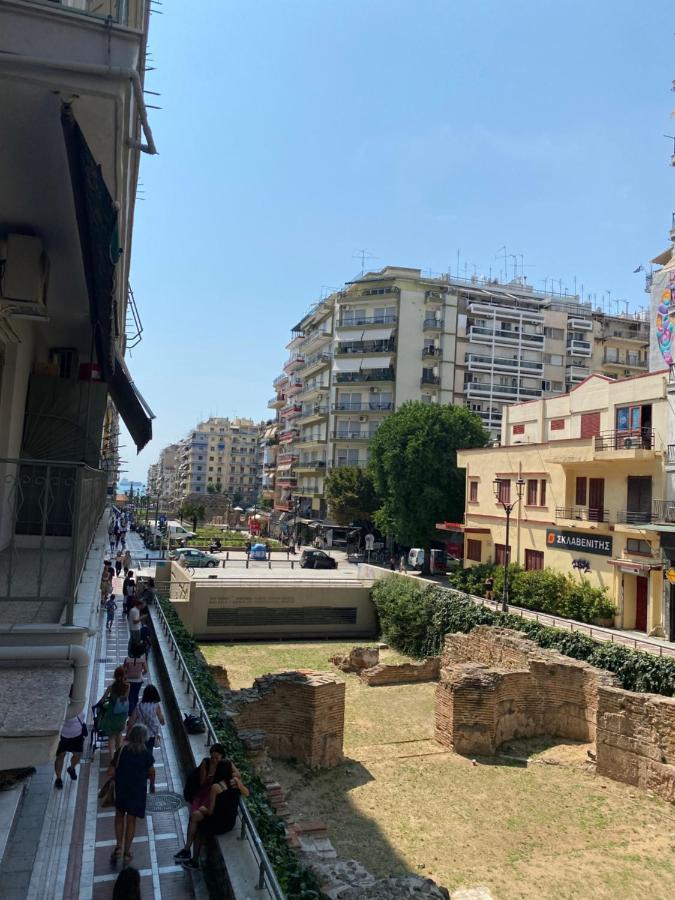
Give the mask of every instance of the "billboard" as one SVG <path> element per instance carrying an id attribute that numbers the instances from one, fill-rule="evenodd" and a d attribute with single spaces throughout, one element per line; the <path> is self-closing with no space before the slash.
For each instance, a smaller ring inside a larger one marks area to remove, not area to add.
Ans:
<path id="1" fill-rule="evenodd" d="M 592 554 L 611 556 L 613 540 L 612 536 L 602 536 L 565 531 L 560 531 L 556 529 L 547 529 L 546 534 L 547 547 L 551 549 L 572 550 Z"/>

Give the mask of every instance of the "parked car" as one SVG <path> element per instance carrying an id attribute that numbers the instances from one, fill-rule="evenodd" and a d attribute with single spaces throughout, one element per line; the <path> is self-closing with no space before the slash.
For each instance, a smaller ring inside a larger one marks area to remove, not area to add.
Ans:
<path id="1" fill-rule="evenodd" d="M 311 549 L 307 549 L 302 552 L 299 565 L 303 568 L 310 568 L 319 569 L 317 568 L 333 569 L 337 569 L 337 561 L 322 550 Z"/>
<path id="2" fill-rule="evenodd" d="M 221 560 L 203 551 L 192 548 L 182 548 L 179 552 L 176 558 L 179 563 L 185 567 L 190 566 L 195 568 L 200 567 L 214 568 L 220 565 Z"/>

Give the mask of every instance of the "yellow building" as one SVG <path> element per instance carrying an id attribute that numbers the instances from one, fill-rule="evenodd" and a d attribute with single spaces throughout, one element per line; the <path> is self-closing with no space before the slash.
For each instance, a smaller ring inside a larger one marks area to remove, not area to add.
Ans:
<path id="1" fill-rule="evenodd" d="M 516 503 L 511 515 L 510 559 L 528 569 L 549 568 L 586 578 L 595 586 L 606 587 L 616 606 L 615 627 L 674 637 L 670 603 L 666 622 L 664 603 L 664 577 L 660 536 L 673 530 L 675 504 L 667 501 L 664 458 L 667 453 L 667 370 L 615 381 L 603 375 L 593 375 L 565 395 L 504 407 L 500 446 L 458 452 L 458 466 L 466 468 L 465 565 L 505 562 L 506 511 L 495 495 L 495 479 L 501 482 L 501 500 Z"/>

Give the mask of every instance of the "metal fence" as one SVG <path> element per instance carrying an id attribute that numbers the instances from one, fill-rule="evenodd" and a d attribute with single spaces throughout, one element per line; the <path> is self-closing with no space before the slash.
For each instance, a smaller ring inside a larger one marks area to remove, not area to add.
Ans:
<path id="1" fill-rule="evenodd" d="M 239 807 L 241 822 L 240 840 L 247 840 L 252 850 L 258 866 L 258 882 L 256 886 L 258 890 L 267 889 L 275 900 L 285 900 L 285 896 L 279 884 L 275 873 L 256 828 L 244 799 L 240 798 Z M 159 603 L 155 603 L 154 608 L 165 636 L 168 640 L 171 652 L 179 668 L 181 680 L 188 694 L 192 696 L 192 708 L 199 712 L 206 726 L 205 739 L 205 747 L 218 741 L 217 733 L 210 719 L 175 639 L 170 625 Z"/>
<path id="2" fill-rule="evenodd" d="M 66 606 L 66 624 L 72 624 L 75 593 L 94 534 L 106 503 L 107 473 L 72 461 L 0 458 L 0 541 L 4 548 L 0 553 L 0 600 L 51 604 L 51 617 L 57 622 Z"/>

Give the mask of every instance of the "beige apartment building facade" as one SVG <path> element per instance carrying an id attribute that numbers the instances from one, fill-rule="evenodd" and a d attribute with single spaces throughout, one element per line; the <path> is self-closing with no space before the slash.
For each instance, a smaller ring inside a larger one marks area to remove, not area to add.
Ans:
<path id="1" fill-rule="evenodd" d="M 275 394 L 267 405 L 277 413 L 278 449 L 275 460 L 263 470 L 267 493 L 279 515 L 297 512 L 302 519 L 326 520 L 328 513 L 322 490 L 326 473 L 336 466 L 367 465 L 370 440 L 385 417 L 407 401 L 464 405 L 477 412 L 495 439 L 500 434 L 503 411 L 510 404 L 537 397 L 560 395 L 596 370 L 614 377 L 647 370 L 648 321 L 640 317 L 610 317 L 579 302 L 578 298 L 534 291 L 523 278 L 505 285 L 494 280 L 423 276 L 421 270 L 387 266 L 379 272 L 369 272 L 319 302 L 293 327 L 283 371 L 274 381 Z"/>
<path id="2" fill-rule="evenodd" d="M 669 497 L 666 470 L 669 407 L 667 371 L 660 371 L 617 381 L 595 374 L 565 395 L 512 405 L 504 411 L 500 446 L 458 452 L 458 465 L 466 469 L 465 566 L 483 563 L 503 564 L 506 556 L 530 570 L 549 567 L 606 589 L 615 606 L 615 627 L 675 638 L 675 611 L 670 601 L 670 584 L 664 577 L 671 565 L 661 543 L 674 530 L 675 506 Z M 503 500 L 517 503 L 511 515 L 510 548 L 505 547 L 506 515 L 494 492 L 497 478 Z M 518 503 L 517 482 L 521 480 L 522 499 Z"/>

